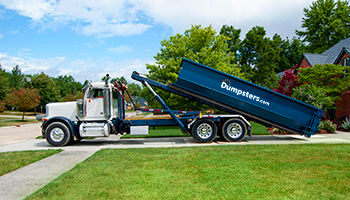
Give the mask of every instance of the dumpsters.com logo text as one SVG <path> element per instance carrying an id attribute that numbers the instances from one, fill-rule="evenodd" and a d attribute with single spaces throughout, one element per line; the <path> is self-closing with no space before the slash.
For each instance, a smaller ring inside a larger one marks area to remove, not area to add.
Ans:
<path id="1" fill-rule="evenodd" d="M 267 102 L 261 99 L 260 97 L 253 94 L 248 91 L 244 91 L 234 87 L 230 85 L 231 83 L 229 79 L 224 79 L 221 85 L 221 88 L 223 88 L 237 95 L 238 96 L 242 96 L 247 98 L 269 106 L 269 102 Z"/>

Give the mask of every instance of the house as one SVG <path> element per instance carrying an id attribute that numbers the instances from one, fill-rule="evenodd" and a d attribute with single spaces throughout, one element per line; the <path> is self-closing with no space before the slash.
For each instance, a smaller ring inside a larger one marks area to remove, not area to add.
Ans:
<path id="1" fill-rule="evenodd" d="M 303 53 L 303 54 L 298 64 L 299 67 L 308 67 L 313 66 L 316 64 L 339 64 L 345 66 L 350 66 L 350 37 L 342 40 L 321 54 Z"/>
<path id="2" fill-rule="evenodd" d="M 132 96 L 132 99 L 134 103 L 135 103 L 138 108 L 146 108 L 148 105 L 147 101 L 143 98 L 138 96 Z"/>
<path id="3" fill-rule="evenodd" d="M 345 39 L 344 39 L 339 42 L 321 54 L 303 53 L 303 54 L 298 64 L 298 67 L 311 67 L 317 64 L 338 64 L 344 66 L 350 66 L 350 37 Z M 335 115 L 335 119 L 340 119 L 346 116 L 349 116 L 350 112 L 350 90 L 345 92 L 340 96 L 342 100 L 336 101 L 336 106 L 340 108 L 340 110 L 336 110 Z"/>

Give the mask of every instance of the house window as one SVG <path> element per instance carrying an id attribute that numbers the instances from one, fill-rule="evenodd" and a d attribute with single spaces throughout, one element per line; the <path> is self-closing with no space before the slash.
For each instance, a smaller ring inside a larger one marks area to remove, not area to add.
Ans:
<path id="1" fill-rule="evenodd" d="M 344 66 L 350 66 L 350 57 L 348 57 L 344 59 Z"/>

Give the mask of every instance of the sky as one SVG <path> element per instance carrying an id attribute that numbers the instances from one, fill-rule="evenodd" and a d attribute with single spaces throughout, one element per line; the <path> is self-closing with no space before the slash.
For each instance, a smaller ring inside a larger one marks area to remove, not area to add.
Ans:
<path id="1" fill-rule="evenodd" d="M 43 72 L 53 77 L 64 75 L 72 75 L 77 81 L 84 82 L 84 80 L 99 81 L 107 73 L 114 77 L 124 76 L 129 82 L 132 71 L 147 73 L 146 65 L 155 63 L 154 57 L 160 50 L 160 42 L 177 33 L 182 34 L 193 25 L 211 26 L 218 31 L 226 24 L 242 29 L 241 38 L 254 26 L 263 26 L 270 38 L 276 33 L 285 38 L 295 37 L 295 30 L 301 30 L 303 9 L 311 6 L 311 0 L 197 0 L 58 0 L 0 0 L 0 62 L 4 70 L 9 71 L 18 64 L 23 74 L 35 74 Z"/>

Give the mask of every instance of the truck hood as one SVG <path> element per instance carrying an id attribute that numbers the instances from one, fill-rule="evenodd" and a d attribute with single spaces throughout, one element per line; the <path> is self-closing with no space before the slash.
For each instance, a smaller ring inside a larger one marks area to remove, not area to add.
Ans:
<path id="1" fill-rule="evenodd" d="M 69 119 L 72 121 L 76 121 L 77 110 L 76 101 L 71 101 L 73 102 L 66 102 L 50 103 L 46 105 L 46 118 L 48 119 L 52 117 L 64 117 Z"/>

